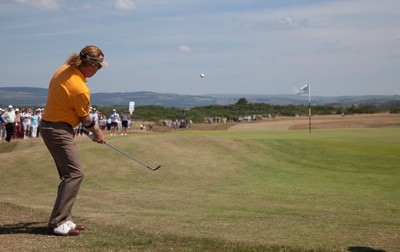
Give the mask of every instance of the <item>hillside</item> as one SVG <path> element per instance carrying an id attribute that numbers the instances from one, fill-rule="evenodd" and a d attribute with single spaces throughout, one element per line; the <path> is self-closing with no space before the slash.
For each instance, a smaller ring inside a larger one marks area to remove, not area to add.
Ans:
<path id="1" fill-rule="evenodd" d="M 308 97 L 286 94 L 278 95 L 272 95 L 262 94 L 258 95 L 252 94 L 218 94 L 196 95 L 184 95 L 168 93 L 160 93 L 142 91 L 138 92 L 132 92 L 96 93 L 92 93 L 92 104 L 99 106 L 108 106 L 129 104 L 130 101 L 135 101 L 136 106 L 153 105 L 158 105 L 166 107 L 191 108 L 198 106 L 217 105 L 227 105 L 236 103 L 239 99 L 243 97 L 247 99 L 249 103 L 263 103 L 275 105 L 287 105 L 291 104 L 295 105 L 304 104 L 308 104 Z M 44 106 L 47 98 L 47 89 L 43 88 L 21 87 L 0 87 L 0 106 L 5 106 L 12 104 L 15 106 Z M 328 105 L 349 106 L 355 104 L 372 104 L 377 105 L 400 104 L 400 96 L 371 95 L 369 96 L 342 96 L 334 97 L 312 96 L 312 105 Z"/>

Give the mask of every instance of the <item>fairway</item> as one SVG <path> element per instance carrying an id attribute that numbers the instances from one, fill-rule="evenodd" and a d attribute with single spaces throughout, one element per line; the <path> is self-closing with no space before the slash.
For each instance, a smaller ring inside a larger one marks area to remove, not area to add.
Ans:
<path id="1" fill-rule="evenodd" d="M 88 251 L 400 251 L 400 155 L 400 128 L 347 128 L 315 129 L 311 135 L 306 128 L 299 130 L 250 130 L 243 125 L 243 129 L 219 130 L 189 130 L 107 137 L 107 141 L 152 166 L 163 164 L 159 171 L 153 172 L 104 145 L 94 144 L 85 137 L 76 138 L 85 172 L 85 178 L 73 210 L 76 221 L 85 223 L 89 228 L 78 237 L 68 238 L 46 236 L 46 227 L 59 181 L 52 159 L 41 139 L 0 144 L 0 207 L 2 211 L 0 218 L 0 250 L 31 251 L 69 251 L 73 250 Z"/>

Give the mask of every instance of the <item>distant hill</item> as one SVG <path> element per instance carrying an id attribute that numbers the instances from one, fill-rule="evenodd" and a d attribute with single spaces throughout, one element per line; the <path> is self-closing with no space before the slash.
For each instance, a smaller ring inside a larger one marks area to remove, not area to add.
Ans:
<path id="1" fill-rule="evenodd" d="M 198 106 L 217 105 L 227 105 L 236 103 L 241 98 L 246 98 L 249 103 L 263 103 L 275 105 L 289 105 L 308 104 L 308 95 L 301 96 L 285 94 L 279 95 L 232 94 L 211 94 L 195 96 L 196 95 L 183 95 L 167 93 L 160 93 L 141 91 L 142 92 L 94 93 L 91 94 L 92 104 L 99 106 L 128 105 L 130 101 L 135 101 L 136 106 L 153 105 L 158 105 L 166 107 L 191 108 Z M 10 104 L 21 107 L 26 106 L 45 106 L 48 90 L 44 88 L 18 87 L 0 87 L 0 106 L 4 107 Z M 371 96 L 342 96 L 334 97 L 312 96 L 312 105 L 327 105 L 348 106 L 356 104 L 371 104 L 381 106 L 392 104 L 399 106 L 400 100 L 400 96 L 369 95 Z"/>

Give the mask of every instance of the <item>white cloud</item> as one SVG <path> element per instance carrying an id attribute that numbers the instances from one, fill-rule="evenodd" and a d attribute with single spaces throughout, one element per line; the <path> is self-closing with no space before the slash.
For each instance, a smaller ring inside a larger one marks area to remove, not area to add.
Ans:
<path id="1" fill-rule="evenodd" d="M 84 9 L 89 10 L 93 9 L 93 6 L 90 4 L 84 4 L 83 7 Z"/>
<path id="2" fill-rule="evenodd" d="M 318 43 L 317 44 L 317 50 L 318 52 L 333 53 L 351 53 L 360 52 L 364 51 L 360 48 L 357 48 L 350 45 L 348 45 L 336 40 L 337 41 L 325 41 Z"/>
<path id="3" fill-rule="evenodd" d="M 308 19 L 295 19 L 294 17 L 290 16 L 286 16 L 286 17 L 275 20 L 269 25 L 278 29 L 287 29 L 302 28 L 307 26 Z"/>
<path id="4" fill-rule="evenodd" d="M 261 55 L 260 58 L 262 60 L 264 60 L 268 62 L 278 62 L 279 60 L 279 56 L 272 54 L 264 54 L 266 55 Z"/>
<path id="5" fill-rule="evenodd" d="M 180 45 L 179 47 L 179 51 L 184 52 L 191 52 L 192 50 L 189 46 L 185 45 Z"/>
<path id="6" fill-rule="evenodd" d="M 137 7 L 134 1 L 132 0 L 115 0 L 115 8 L 121 10 L 135 10 Z"/>
<path id="7" fill-rule="evenodd" d="M 400 57 L 400 49 L 395 49 L 391 51 L 386 57 L 390 59 L 399 59 Z"/>
<path id="8" fill-rule="evenodd" d="M 38 9 L 43 9 L 54 10 L 59 9 L 64 6 L 64 1 L 62 0 L 14 0 L 14 2 L 21 4 L 26 4 Z"/>

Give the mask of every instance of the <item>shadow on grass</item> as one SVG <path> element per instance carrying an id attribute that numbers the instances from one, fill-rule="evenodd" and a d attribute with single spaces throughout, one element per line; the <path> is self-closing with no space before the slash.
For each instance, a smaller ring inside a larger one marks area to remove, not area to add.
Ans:
<path id="1" fill-rule="evenodd" d="M 0 228 L 0 235 L 11 234 L 27 234 L 44 235 L 48 235 L 47 230 L 47 223 L 45 222 L 22 222 L 15 224 L 1 225 Z"/>
<path id="2" fill-rule="evenodd" d="M 5 144 L 1 144 L 0 147 L 0 153 L 9 153 L 13 151 L 16 147 L 18 144 L 18 142 L 13 141 L 8 143 L 6 142 L 3 143 Z"/>
<path id="3" fill-rule="evenodd" d="M 385 250 L 370 248 L 371 247 L 357 246 L 352 246 L 348 248 L 348 251 L 351 252 L 386 252 Z"/>

